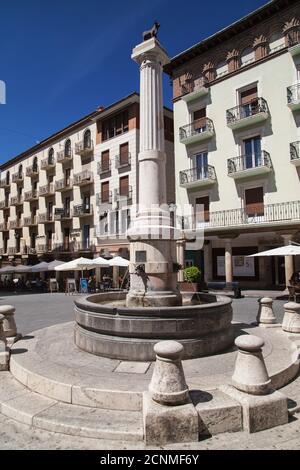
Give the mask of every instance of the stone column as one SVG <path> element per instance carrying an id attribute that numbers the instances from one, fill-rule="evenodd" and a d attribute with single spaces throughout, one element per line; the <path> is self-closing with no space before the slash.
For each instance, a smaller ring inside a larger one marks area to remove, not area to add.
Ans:
<path id="1" fill-rule="evenodd" d="M 290 280 L 293 274 L 294 270 L 294 263 L 293 256 L 285 256 L 285 281 L 286 287 L 290 285 Z M 288 234 L 281 235 L 284 240 L 284 245 L 287 246 L 291 240 L 292 239 L 292 235 Z"/>
<path id="2" fill-rule="evenodd" d="M 231 239 L 226 239 L 225 242 L 225 272 L 226 284 L 229 283 L 231 283 L 233 280 L 233 276 L 232 257 L 232 248 Z"/>
<path id="3" fill-rule="evenodd" d="M 212 246 L 211 242 L 209 243 L 204 245 L 203 250 L 204 248 L 204 279 L 205 283 L 206 283 L 212 280 L 212 262 L 213 264 L 212 257 Z"/>
<path id="4" fill-rule="evenodd" d="M 120 287 L 119 286 L 119 267 L 117 266 L 113 266 L 113 286 L 116 288 Z"/>
<path id="5" fill-rule="evenodd" d="M 140 150 L 138 159 L 139 183 L 139 206 L 137 216 L 132 222 L 132 226 L 127 232 L 130 242 L 130 289 L 126 301 L 128 307 L 165 306 L 181 305 L 182 301 L 181 296 L 177 288 L 177 273 L 173 266 L 176 261 L 176 241 L 179 237 L 180 231 L 171 226 L 170 215 L 170 210 L 166 202 L 166 161 L 164 131 L 164 116 L 162 92 L 162 76 L 163 66 L 169 62 L 168 55 L 156 38 L 152 37 L 135 47 L 132 54 L 132 59 L 140 65 Z"/>
<path id="6" fill-rule="evenodd" d="M 185 240 L 183 239 L 177 241 L 177 261 L 182 267 L 183 268 L 179 270 L 178 275 L 178 282 L 184 282 L 184 274 L 183 272 L 185 264 Z"/>

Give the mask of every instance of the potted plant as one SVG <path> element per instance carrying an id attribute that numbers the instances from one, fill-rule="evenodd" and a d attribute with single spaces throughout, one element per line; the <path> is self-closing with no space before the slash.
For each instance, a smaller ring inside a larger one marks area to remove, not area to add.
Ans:
<path id="1" fill-rule="evenodd" d="M 190 292 L 196 292 L 200 290 L 201 290 L 201 272 L 199 268 L 195 266 L 190 266 L 192 267 L 185 268 L 183 272 L 184 276 L 184 281 L 185 282 L 181 283 L 180 289 L 183 291 Z"/>

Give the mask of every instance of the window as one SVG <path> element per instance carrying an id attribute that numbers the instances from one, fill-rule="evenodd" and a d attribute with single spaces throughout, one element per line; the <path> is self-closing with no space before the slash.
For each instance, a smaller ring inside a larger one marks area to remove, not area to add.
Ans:
<path id="1" fill-rule="evenodd" d="M 53 165 L 54 161 L 54 150 L 52 147 L 49 151 L 48 156 L 48 163 L 49 165 Z"/>
<path id="2" fill-rule="evenodd" d="M 241 55 L 241 66 L 244 66 L 250 63 L 254 62 L 255 58 L 255 54 L 252 48 L 249 47 L 249 48 L 244 49 L 244 50 Z"/>
<path id="3" fill-rule="evenodd" d="M 223 61 L 218 64 L 217 63 L 216 72 L 217 78 L 218 78 L 228 73 L 228 65 L 226 61 Z"/>
<path id="4" fill-rule="evenodd" d="M 109 202 L 109 182 L 103 182 L 101 185 L 101 201 L 104 202 Z"/>
<path id="5" fill-rule="evenodd" d="M 195 166 L 196 175 L 198 180 L 201 180 L 207 177 L 208 156 L 208 152 L 203 152 L 199 153 L 194 156 Z"/>
<path id="6" fill-rule="evenodd" d="M 7 171 L 6 176 L 6 185 L 9 185 L 10 183 L 10 173 L 11 172 Z"/>
<path id="7" fill-rule="evenodd" d="M 193 112 L 193 131 L 197 133 L 200 133 L 206 131 L 206 107 L 202 108 Z"/>
<path id="8" fill-rule="evenodd" d="M 119 181 L 119 195 L 122 196 L 129 196 L 129 177 L 127 176 L 123 176 L 125 177 L 121 177 Z"/>
<path id="9" fill-rule="evenodd" d="M 285 47 L 285 39 L 281 31 L 280 31 L 273 34 L 272 35 L 269 42 L 270 53 L 276 52 L 276 51 L 281 49 Z"/>
<path id="10" fill-rule="evenodd" d="M 91 147 L 91 132 L 89 129 L 85 131 L 84 136 L 84 140 L 83 145 L 84 143 L 84 149 L 90 149 Z"/>
<path id="11" fill-rule="evenodd" d="M 128 141 L 127 143 L 121 144 L 120 147 L 120 165 L 127 165 L 129 162 L 129 146 Z"/>
<path id="12" fill-rule="evenodd" d="M 101 170 L 105 171 L 109 171 L 110 167 L 110 161 L 109 154 L 109 150 L 108 150 L 101 152 Z"/>
<path id="13" fill-rule="evenodd" d="M 70 183 L 71 169 L 69 168 L 68 167 L 65 171 L 65 185 L 68 186 L 70 185 Z"/>
<path id="14" fill-rule="evenodd" d="M 245 157 L 244 162 L 244 166 L 246 169 L 249 168 L 254 168 L 260 166 L 261 166 L 262 162 L 261 141 L 261 137 L 260 136 L 256 136 L 251 138 L 243 140 L 244 153 Z"/>
<path id="15" fill-rule="evenodd" d="M 70 197 L 66 197 L 64 201 L 64 215 L 68 217 L 70 216 Z"/>
<path id="16" fill-rule="evenodd" d="M 260 216 L 264 215 L 264 210 L 263 191 L 263 187 L 255 187 L 257 188 L 246 189 L 245 192 L 245 204 L 246 214 L 251 217 L 256 216 Z"/>
<path id="17" fill-rule="evenodd" d="M 90 211 L 90 195 L 89 193 L 85 193 L 83 197 L 83 207 L 84 213 L 89 213 Z"/>
<path id="18" fill-rule="evenodd" d="M 202 206 L 198 209 L 200 209 L 200 215 L 202 215 L 203 213 L 202 221 L 204 217 L 204 222 L 208 222 L 210 220 L 209 209 L 209 196 L 206 196 L 202 197 L 196 198 L 195 204 Z M 196 212 L 196 213 L 199 218 L 199 211 Z"/>
<path id="19" fill-rule="evenodd" d="M 129 119 L 128 110 L 125 111 L 114 116 L 102 122 L 102 141 L 104 141 L 114 137 L 128 131 L 129 129 Z"/>
<path id="20" fill-rule="evenodd" d="M 22 178 L 22 174 L 23 170 L 22 163 L 20 166 L 19 164 L 18 172 L 19 178 Z"/>
<path id="21" fill-rule="evenodd" d="M 32 167 L 34 172 L 37 172 L 38 170 L 38 162 L 37 157 L 34 157 L 33 162 L 33 167 Z"/>
<path id="22" fill-rule="evenodd" d="M 69 138 L 65 143 L 65 156 L 71 156 L 71 141 Z"/>
<path id="23" fill-rule="evenodd" d="M 258 113 L 259 112 L 258 97 L 257 85 L 255 85 L 248 89 L 241 91 L 240 90 L 239 99 L 241 107 L 241 118 L 248 117 Z"/>

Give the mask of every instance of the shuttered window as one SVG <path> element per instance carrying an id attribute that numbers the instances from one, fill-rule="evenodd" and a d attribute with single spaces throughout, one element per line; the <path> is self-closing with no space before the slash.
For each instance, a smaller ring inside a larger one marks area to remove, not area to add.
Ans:
<path id="1" fill-rule="evenodd" d="M 206 197 L 202 197 L 196 198 L 196 205 L 201 205 L 202 207 L 201 211 L 202 209 L 204 212 L 204 221 L 207 222 L 208 222 L 210 218 L 209 211 L 209 196 L 204 196 Z"/>
<path id="2" fill-rule="evenodd" d="M 263 187 L 256 187 L 258 188 L 253 188 L 245 190 L 245 201 L 246 211 L 247 215 L 251 216 L 260 215 L 258 216 L 264 215 L 264 210 L 263 191 Z"/>
<path id="3" fill-rule="evenodd" d="M 257 98 L 257 86 L 256 86 L 252 88 L 241 92 L 240 95 L 240 104 L 242 105 L 248 103 Z"/>
<path id="4" fill-rule="evenodd" d="M 101 169 L 104 171 L 108 171 L 109 169 L 110 163 L 109 154 L 109 150 L 108 150 L 101 152 Z"/>
<path id="5" fill-rule="evenodd" d="M 128 142 L 121 145 L 120 146 L 120 163 L 121 165 L 125 165 L 128 164 L 129 160 L 129 146 Z"/>
<path id="6" fill-rule="evenodd" d="M 101 201 L 104 202 L 109 202 L 109 182 L 103 182 L 101 185 Z"/>
<path id="7" fill-rule="evenodd" d="M 125 177 L 121 177 L 119 181 L 119 192 L 120 196 L 128 196 L 129 194 L 129 177 L 127 176 L 123 176 Z"/>

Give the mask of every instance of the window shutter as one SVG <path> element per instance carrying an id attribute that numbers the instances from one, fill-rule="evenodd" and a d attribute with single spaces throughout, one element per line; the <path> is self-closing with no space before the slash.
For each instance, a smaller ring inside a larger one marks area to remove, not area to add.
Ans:
<path id="1" fill-rule="evenodd" d="M 101 186 L 101 201 L 104 202 L 108 202 L 109 200 L 109 182 L 103 182 Z"/>
<path id="2" fill-rule="evenodd" d="M 243 91 L 240 95 L 240 101 L 241 105 L 248 103 L 257 98 L 257 86 L 254 87 L 248 90 Z"/>
<path id="3" fill-rule="evenodd" d="M 101 157 L 101 168 L 102 170 L 107 171 L 109 170 L 109 150 L 105 150 L 107 151 L 102 152 Z"/>
<path id="4" fill-rule="evenodd" d="M 245 199 L 246 211 L 247 215 L 251 216 L 256 215 L 264 215 L 263 189 L 262 187 L 258 187 L 256 188 L 252 188 L 245 191 Z"/>
<path id="5" fill-rule="evenodd" d="M 120 145 L 120 163 L 121 165 L 126 164 L 128 163 L 129 151 L 129 146 L 128 141 L 127 143 Z"/>
<path id="6" fill-rule="evenodd" d="M 201 205 L 203 206 L 204 214 L 204 221 L 207 222 L 210 220 L 209 209 L 209 196 L 205 196 L 205 197 L 196 198 L 196 205 Z"/>
<path id="7" fill-rule="evenodd" d="M 127 176 L 120 178 L 119 183 L 119 192 L 120 196 L 128 196 L 129 190 L 129 177 Z"/>

